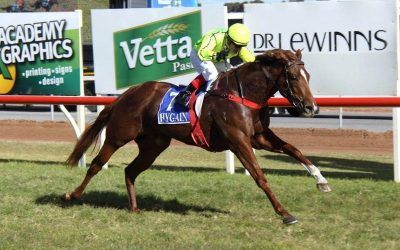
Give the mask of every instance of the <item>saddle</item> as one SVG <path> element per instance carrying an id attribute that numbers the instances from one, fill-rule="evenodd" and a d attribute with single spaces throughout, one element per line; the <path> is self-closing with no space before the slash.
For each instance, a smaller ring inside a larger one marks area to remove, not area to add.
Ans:
<path id="1" fill-rule="evenodd" d="M 191 127 L 191 136 L 195 144 L 196 145 L 205 149 L 210 150 L 210 146 L 205 137 L 200 125 L 199 119 L 201 114 L 201 109 L 205 93 L 204 90 L 200 89 L 192 92 L 189 103 L 189 107 L 187 108 L 175 102 L 175 98 L 181 90 L 182 91 L 186 86 L 181 86 L 171 85 L 171 87 L 166 93 L 161 101 L 158 113 L 158 124 L 185 124 L 190 123 Z"/>

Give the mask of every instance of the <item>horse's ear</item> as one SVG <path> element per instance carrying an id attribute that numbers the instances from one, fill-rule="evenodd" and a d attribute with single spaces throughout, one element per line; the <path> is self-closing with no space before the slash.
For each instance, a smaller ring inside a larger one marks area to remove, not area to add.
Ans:
<path id="1" fill-rule="evenodd" d="M 295 54 L 299 61 L 300 59 L 301 61 L 302 55 L 301 50 L 299 49 L 297 49 Z"/>

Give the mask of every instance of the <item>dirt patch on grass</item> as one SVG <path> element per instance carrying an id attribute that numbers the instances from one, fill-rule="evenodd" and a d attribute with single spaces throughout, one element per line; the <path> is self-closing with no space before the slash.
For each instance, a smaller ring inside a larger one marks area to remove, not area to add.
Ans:
<path id="1" fill-rule="evenodd" d="M 284 140 L 294 145 L 301 150 L 307 152 L 343 152 L 356 153 L 358 152 L 380 154 L 391 154 L 393 151 L 393 137 L 392 132 L 378 133 L 362 130 L 326 129 L 320 129 L 312 128 L 304 129 L 282 128 L 274 128 L 273 131 Z M 43 122 L 19 120 L 2 120 L 0 123 L 0 132 L 2 140 L 13 141 L 59 141 L 72 142 L 76 141 L 75 133 L 67 122 L 51 122 L 47 121 Z M 173 141 L 173 145 L 183 145 L 181 142 Z"/>
<path id="2" fill-rule="evenodd" d="M 360 152 L 364 153 L 385 154 L 391 154 L 393 151 L 393 135 L 391 130 L 383 133 L 373 132 L 362 130 L 334 129 L 319 129 L 313 128 L 303 129 L 281 128 L 277 128 L 273 131 L 286 141 L 294 145 L 302 150 L 320 152 L 320 151 L 329 152 L 344 152 L 355 153 Z"/>

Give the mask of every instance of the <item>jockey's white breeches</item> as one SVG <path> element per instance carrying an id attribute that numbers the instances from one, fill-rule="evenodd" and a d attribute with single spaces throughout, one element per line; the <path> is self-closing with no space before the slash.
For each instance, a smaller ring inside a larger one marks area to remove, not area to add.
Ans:
<path id="1" fill-rule="evenodd" d="M 208 91 L 211 87 L 211 83 L 218 78 L 218 74 L 221 72 L 224 72 L 228 70 L 232 66 L 227 62 L 228 63 L 223 62 L 219 62 L 215 63 L 211 61 L 203 61 L 198 57 L 196 49 L 192 49 L 190 56 L 190 57 L 192 64 L 196 71 L 204 77 L 207 83 L 207 87 L 206 90 Z"/>

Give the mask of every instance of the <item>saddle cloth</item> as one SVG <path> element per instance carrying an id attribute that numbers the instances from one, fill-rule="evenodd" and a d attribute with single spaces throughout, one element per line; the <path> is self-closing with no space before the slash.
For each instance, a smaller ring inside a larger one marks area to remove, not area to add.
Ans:
<path id="1" fill-rule="evenodd" d="M 166 93 L 161 101 L 158 113 L 158 124 L 181 124 L 190 123 L 189 110 L 176 103 L 174 99 L 178 94 L 181 91 L 186 87 L 183 86 L 172 86 Z"/>
<path id="2" fill-rule="evenodd" d="M 193 92 L 190 99 L 189 108 L 183 107 L 175 102 L 175 98 L 181 90 L 182 91 L 186 86 L 179 86 L 171 85 L 171 87 L 166 93 L 161 101 L 158 113 L 158 124 L 184 124 L 191 123 L 191 136 L 194 141 L 197 145 L 206 149 L 209 149 L 209 145 L 200 127 L 199 118 L 200 118 L 202 105 L 204 98 L 205 92 L 200 90 Z"/>
<path id="3" fill-rule="evenodd" d="M 189 109 L 181 106 L 181 105 L 175 103 L 174 100 L 178 93 L 183 90 L 186 86 L 177 86 L 173 85 L 166 93 L 161 101 L 158 113 L 158 124 L 181 124 L 190 123 Z M 201 109 L 204 98 L 204 91 L 198 91 L 201 92 L 197 96 L 194 109 L 197 117 L 200 118 L 201 113 Z"/>

